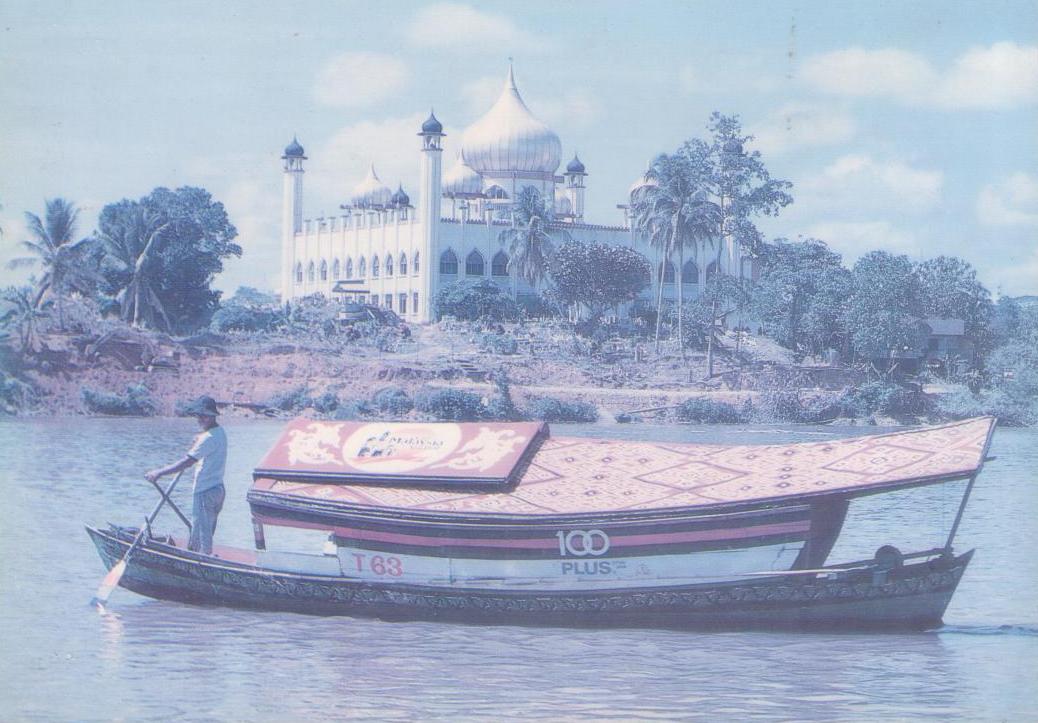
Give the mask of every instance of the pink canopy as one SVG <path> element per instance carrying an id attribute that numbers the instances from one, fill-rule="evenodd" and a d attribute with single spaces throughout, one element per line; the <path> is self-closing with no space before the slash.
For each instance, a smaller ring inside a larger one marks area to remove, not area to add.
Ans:
<path id="1" fill-rule="evenodd" d="M 540 423 L 482 423 L 478 424 L 363 422 L 326 422 L 299 418 L 291 422 L 255 470 L 255 476 L 267 476 L 279 479 L 311 482 L 389 484 L 504 486 L 514 482 L 521 464 L 548 434 L 547 425 Z"/>
<path id="2" fill-rule="evenodd" d="M 285 436 L 261 464 L 253 489 L 278 495 L 318 500 L 359 508 L 386 508 L 445 513 L 535 515 L 749 505 L 823 496 L 852 497 L 900 488 L 970 477 L 981 469 L 996 419 L 984 417 L 943 425 L 841 440 L 784 445 L 704 445 L 566 438 L 551 438 L 526 448 L 528 463 L 520 464 L 524 451 L 516 447 L 507 459 L 517 472 L 518 484 L 504 493 L 294 481 L 271 466 L 283 456 Z M 479 455 L 479 429 L 513 430 L 516 436 L 539 435 L 539 425 L 417 424 L 410 427 L 456 427 L 470 454 Z M 347 435 L 340 423 L 295 421 L 288 430 L 308 428 L 315 435 L 326 429 L 329 442 L 340 443 Z M 459 452 L 429 466 L 438 469 L 452 459 L 469 459 Z M 461 478 L 479 481 L 464 469 L 455 469 Z M 507 463 L 503 461 L 493 472 L 500 476 Z"/>

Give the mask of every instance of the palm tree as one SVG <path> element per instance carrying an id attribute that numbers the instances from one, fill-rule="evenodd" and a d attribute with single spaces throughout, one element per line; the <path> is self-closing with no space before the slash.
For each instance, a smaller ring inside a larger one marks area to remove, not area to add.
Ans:
<path id="1" fill-rule="evenodd" d="M 512 227 L 504 230 L 499 235 L 499 241 L 507 245 L 509 254 L 508 270 L 513 277 L 513 295 L 517 295 L 517 281 L 521 278 L 536 288 L 545 277 L 549 259 L 554 250 L 551 225 L 554 220 L 552 210 L 535 187 L 526 186 L 519 192 L 512 213 Z M 562 228 L 557 231 L 565 242 L 571 239 L 569 233 Z"/>
<path id="2" fill-rule="evenodd" d="M 166 330 L 172 328 L 169 318 L 157 291 L 158 255 L 162 247 L 163 232 L 171 225 L 161 215 L 145 208 L 139 204 L 133 204 L 113 223 L 97 235 L 106 253 L 106 260 L 129 278 L 118 296 L 122 319 L 139 327 L 143 322 L 155 327 L 157 319 L 161 318 Z"/>
<path id="3" fill-rule="evenodd" d="M 635 227 L 648 236 L 650 243 L 662 250 L 663 262 L 661 266 L 658 306 L 656 346 L 658 352 L 660 318 L 662 310 L 662 292 L 663 270 L 675 250 L 678 256 L 677 289 L 677 324 L 679 348 L 684 359 L 683 324 L 683 273 L 686 248 L 690 248 L 694 259 L 698 260 L 700 249 L 712 244 L 717 237 L 721 217 L 720 208 L 710 199 L 700 167 L 694 158 L 684 154 L 667 155 L 663 154 L 655 159 L 646 174 L 646 184 L 637 189 L 632 200 Z"/>
<path id="4" fill-rule="evenodd" d="M 88 294 L 93 291 L 98 277 L 87 257 L 92 241 L 89 237 L 74 241 L 78 216 L 78 211 L 72 203 L 63 198 L 46 200 L 44 220 L 29 212 L 25 214 L 29 230 L 34 238 L 30 241 L 23 241 L 21 245 L 33 255 L 14 259 L 7 265 L 12 269 L 42 264 L 43 274 L 38 282 L 34 299 L 34 306 L 39 307 L 48 295 L 52 295 L 56 303 L 60 329 L 64 329 L 63 299 L 70 292 Z"/>
<path id="5" fill-rule="evenodd" d="M 3 291 L 1 298 L 10 307 L 0 319 L 0 324 L 14 326 L 18 330 L 21 354 L 31 351 L 36 352 L 40 349 L 38 334 L 39 323 L 49 316 L 50 301 L 40 304 L 36 304 L 36 296 L 31 287 L 9 287 Z"/>

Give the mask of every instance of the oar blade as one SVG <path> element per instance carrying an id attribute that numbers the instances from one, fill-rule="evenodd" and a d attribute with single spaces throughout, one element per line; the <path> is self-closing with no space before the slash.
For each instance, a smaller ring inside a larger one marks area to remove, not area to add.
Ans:
<path id="1" fill-rule="evenodd" d="M 102 606 L 106 604 L 112 592 L 118 585 L 125 572 L 127 565 L 125 558 L 114 565 L 103 579 L 91 603 L 96 606 Z"/>

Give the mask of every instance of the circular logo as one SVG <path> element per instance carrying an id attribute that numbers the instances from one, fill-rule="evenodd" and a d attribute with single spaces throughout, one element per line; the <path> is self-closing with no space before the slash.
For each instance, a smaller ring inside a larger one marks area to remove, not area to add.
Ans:
<path id="1" fill-rule="evenodd" d="M 567 533 L 557 532 L 560 542 L 560 551 L 563 555 L 584 556 L 600 556 L 606 553 L 610 547 L 610 541 L 608 536 L 604 531 L 597 529 L 591 530 L 574 530 Z"/>

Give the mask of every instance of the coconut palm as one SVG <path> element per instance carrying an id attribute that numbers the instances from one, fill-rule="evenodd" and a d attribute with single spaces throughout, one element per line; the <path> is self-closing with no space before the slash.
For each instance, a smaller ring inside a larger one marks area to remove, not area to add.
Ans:
<path id="1" fill-rule="evenodd" d="M 564 241 L 570 240 L 570 234 L 563 229 L 552 230 L 553 214 L 551 208 L 535 188 L 526 185 L 519 193 L 512 214 L 512 226 L 499 234 L 499 240 L 508 247 L 509 257 L 508 268 L 514 282 L 523 279 L 536 288 L 546 275 L 548 260 L 554 250 L 553 231 L 561 236 Z M 517 294 L 517 285 L 512 292 Z"/>
<path id="2" fill-rule="evenodd" d="M 106 229 L 97 235 L 104 249 L 106 263 L 112 265 L 127 278 L 124 288 L 119 293 L 118 298 L 122 319 L 138 327 L 144 323 L 156 328 L 159 318 L 167 331 L 171 328 L 170 320 L 158 293 L 158 256 L 162 248 L 163 232 L 171 225 L 163 216 L 138 204 L 132 204 L 114 223 L 106 224 Z"/>
<path id="3" fill-rule="evenodd" d="M 43 219 L 29 212 L 25 214 L 29 230 L 34 240 L 23 241 L 21 245 L 33 255 L 14 259 L 8 263 L 9 268 L 16 268 L 41 265 L 43 273 L 36 286 L 34 306 L 39 307 L 48 296 L 52 296 L 56 304 L 60 329 L 64 329 L 63 303 L 66 296 L 73 292 L 88 294 L 93 292 L 98 278 L 88 257 L 92 241 L 89 237 L 74 241 L 78 216 L 78 211 L 72 203 L 64 199 L 58 198 L 45 201 L 45 213 Z"/>
<path id="4" fill-rule="evenodd" d="M 662 313 L 662 292 L 663 270 L 673 253 L 678 255 L 677 290 L 677 324 L 679 348 L 684 359 L 683 318 L 683 274 L 686 248 L 690 250 L 697 261 L 704 249 L 718 238 L 721 217 L 720 208 L 711 200 L 706 188 L 703 169 L 695 157 L 686 154 L 662 155 L 654 160 L 645 176 L 647 182 L 634 191 L 632 202 L 635 227 L 648 237 L 650 243 L 660 249 L 664 261 L 661 265 L 658 304 L 656 349 L 659 343 L 659 323 Z"/>
<path id="5" fill-rule="evenodd" d="M 8 307 L 7 311 L 0 318 L 0 325 L 16 327 L 19 338 L 21 353 L 38 352 L 40 348 L 38 333 L 38 328 L 41 321 L 49 316 L 49 309 L 52 302 L 47 301 L 40 304 L 36 304 L 36 294 L 31 287 L 9 287 L 3 291 L 1 297 Z"/>

